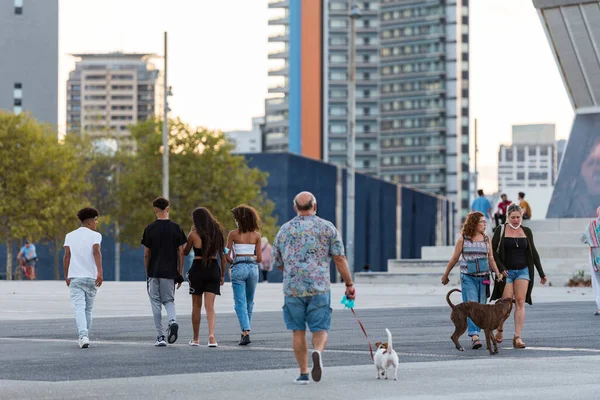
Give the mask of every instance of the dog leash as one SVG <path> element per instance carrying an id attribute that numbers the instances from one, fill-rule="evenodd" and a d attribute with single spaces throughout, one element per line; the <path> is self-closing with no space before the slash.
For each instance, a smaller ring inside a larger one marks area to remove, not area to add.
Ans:
<path id="1" fill-rule="evenodd" d="M 353 308 L 350 308 L 350 309 L 354 315 L 359 325 L 367 340 L 369 346 L 370 356 L 373 361 L 374 359 L 372 345 L 369 338 L 367 333 L 362 323 L 358 317 L 356 313 Z"/>
<path id="2" fill-rule="evenodd" d="M 356 319 L 364 335 L 367 340 L 369 346 L 370 356 L 373 361 L 374 359 L 373 350 L 372 345 L 363 324 L 354 310 L 354 302 L 355 301 L 347 299 L 345 295 L 342 299 L 341 303 L 345 305 L 345 308 L 349 308 L 352 312 Z"/>

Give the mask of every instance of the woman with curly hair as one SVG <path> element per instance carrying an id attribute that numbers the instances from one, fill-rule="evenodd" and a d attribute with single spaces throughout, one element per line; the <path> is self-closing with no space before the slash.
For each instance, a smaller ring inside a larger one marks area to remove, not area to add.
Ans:
<path id="1" fill-rule="evenodd" d="M 445 285 L 449 282 L 449 275 L 461 256 L 460 265 L 460 279 L 463 302 L 472 301 L 485 304 L 488 296 L 490 270 L 495 272 L 500 281 L 502 278 L 494 260 L 489 238 L 485 234 L 487 222 L 483 212 L 471 212 L 467 216 L 462 228 L 461 236 L 457 240 L 454 253 L 447 266 L 441 282 Z M 472 339 L 472 349 L 481 349 L 482 344 L 479 338 L 480 329 L 469 317 L 468 322 L 468 334 Z"/>
<path id="2" fill-rule="evenodd" d="M 230 273 L 234 298 L 234 306 L 239 322 L 242 333 L 239 345 L 247 345 L 251 343 L 249 333 L 251 329 L 251 324 L 255 290 L 258 282 L 258 266 L 262 261 L 262 253 L 261 236 L 259 232 L 260 218 L 256 210 L 249 206 L 243 204 L 234 208 L 232 212 L 237 228 L 229 233 L 227 240 L 227 248 L 233 249 L 226 258 L 232 264 Z"/>

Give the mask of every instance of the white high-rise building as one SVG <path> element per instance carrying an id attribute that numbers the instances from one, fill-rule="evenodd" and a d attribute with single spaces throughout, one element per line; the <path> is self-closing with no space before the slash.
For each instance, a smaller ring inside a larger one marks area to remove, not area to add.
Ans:
<path id="1" fill-rule="evenodd" d="M 535 125 L 513 125 L 512 130 L 512 145 L 500 145 L 498 156 L 498 186 L 500 191 L 505 191 L 511 188 L 526 188 L 549 187 L 553 186 L 556 174 L 556 149 L 555 124 L 537 124 Z"/>
<path id="2" fill-rule="evenodd" d="M 535 124 L 531 125 L 513 125 L 512 130 L 512 145 L 500 145 L 498 153 L 498 187 L 500 192 L 507 194 L 509 200 L 516 201 L 519 192 L 525 193 L 525 197 L 532 209 L 533 219 L 544 218 L 550 201 L 557 171 L 555 124 Z"/>
<path id="3" fill-rule="evenodd" d="M 252 131 L 228 131 L 223 133 L 229 141 L 235 146 L 232 152 L 237 154 L 250 153 L 257 153 L 262 152 L 262 134 L 261 127 L 264 123 L 264 117 L 256 117 L 252 119 Z"/>
<path id="4" fill-rule="evenodd" d="M 162 113 L 163 103 L 162 75 L 149 60 L 154 54 L 121 53 L 117 52 L 104 54 L 73 54 L 79 58 L 75 69 L 70 74 L 67 84 L 67 134 L 87 134 L 101 138 L 107 136 L 129 137 L 130 133 L 128 127 L 140 121 L 144 121 Z"/>

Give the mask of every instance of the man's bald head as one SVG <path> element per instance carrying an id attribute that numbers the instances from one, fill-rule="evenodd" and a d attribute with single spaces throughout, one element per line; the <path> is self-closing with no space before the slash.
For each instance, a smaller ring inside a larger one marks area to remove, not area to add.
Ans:
<path id="1" fill-rule="evenodd" d="M 296 195 L 294 199 L 294 206 L 298 212 L 304 212 L 314 210 L 316 203 L 316 199 L 314 195 L 309 192 L 305 191 Z"/>

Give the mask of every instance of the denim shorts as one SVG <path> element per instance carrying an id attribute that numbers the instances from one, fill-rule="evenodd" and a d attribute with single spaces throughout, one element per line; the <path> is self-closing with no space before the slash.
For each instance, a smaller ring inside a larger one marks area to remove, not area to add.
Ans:
<path id="1" fill-rule="evenodd" d="M 506 278 L 506 283 L 514 283 L 514 281 L 519 280 L 523 280 L 530 281 L 529 270 L 528 266 L 524 268 L 516 270 L 507 270 L 508 274 Z"/>
<path id="2" fill-rule="evenodd" d="M 331 314 L 332 314 L 330 293 L 305 297 L 296 297 L 286 296 L 284 301 L 283 312 L 283 316 L 288 330 L 305 331 L 307 324 L 311 332 L 324 331 L 329 331 L 331 324 Z"/>

